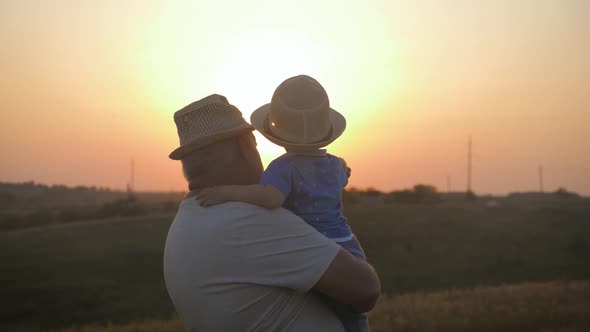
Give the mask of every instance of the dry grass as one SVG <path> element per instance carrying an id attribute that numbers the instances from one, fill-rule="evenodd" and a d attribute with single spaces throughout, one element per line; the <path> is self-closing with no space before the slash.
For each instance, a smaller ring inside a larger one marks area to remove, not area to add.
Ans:
<path id="1" fill-rule="evenodd" d="M 496 287 L 478 288 L 470 290 L 453 290 L 424 294 L 408 294 L 392 298 L 384 297 L 370 316 L 373 331 L 379 332 L 390 331 L 402 331 L 407 332 L 422 331 L 558 331 L 590 331 L 590 281 L 582 282 L 564 282 L 534 283 Z"/>
<path id="2" fill-rule="evenodd" d="M 52 330 L 52 332 L 171 332 L 184 331 L 184 326 L 180 320 L 177 319 L 173 320 L 148 320 L 121 325 L 113 325 L 111 324 L 107 326 L 87 326 L 56 330 Z"/>
<path id="3" fill-rule="evenodd" d="M 467 290 L 453 290 L 429 293 L 414 293 L 392 297 L 383 297 L 370 315 L 370 319 L 373 332 L 397 331 L 410 332 L 503 331 L 568 332 L 590 331 L 590 281 L 571 282 L 532 283 L 494 287 L 478 288 Z M 178 320 L 151 320 L 122 325 L 111 325 L 106 327 L 90 326 L 57 330 L 52 332 L 160 332 L 183 331 L 183 324 Z"/>

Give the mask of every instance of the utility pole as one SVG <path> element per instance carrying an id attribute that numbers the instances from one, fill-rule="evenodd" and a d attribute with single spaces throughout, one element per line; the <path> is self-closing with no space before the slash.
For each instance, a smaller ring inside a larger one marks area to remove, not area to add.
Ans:
<path id="1" fill-rule="evenodd" d="M 135 165 L 134 160 L 135 159 L 131 158 L 130 165 L 130 178 L 128 183 L 127 184 L 127 189 L 128 195 L 130 200 L 134 198 L 134 192 L 135 172 Z"/>
<path id="2" fill-rule="evenodd" d="M 538 169 L 539 183 L 540 192 L 543 193 L 544 191 L 543 174 L 543 165 L 539 165 Z"/>
<path id="3" fill-rule="evenodd" d="M 468 141 L 468 145 L 467 166 L 467 191 L 468 193 L 472 192 L 471 182 L 472 170 L 472 138 L 470 134 Z"/>
<path id="4" fill-rule="evenodd" d="M 131 163 L 130 168 L 131 166 L 130 175 L 130 186 L 132 191 L 134 191 L 135 179 L 135 165 L 134 160 L 135 159 L 131 158 Z"/>

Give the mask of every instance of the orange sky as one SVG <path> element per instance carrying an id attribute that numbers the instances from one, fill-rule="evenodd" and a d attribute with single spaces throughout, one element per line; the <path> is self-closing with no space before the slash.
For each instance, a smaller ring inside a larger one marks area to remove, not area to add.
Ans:
<path id="1" fill-rule="evenodd" d="M 129 177 L 130 158 L 135 158 L 137 190 L 184 190 L 179 163 L 166 158 L 178 142 L 171 115 L 186 104 L 212 93 L 221 93 L 242 110 L 246 119 L 255 108 L 269 101 L 275 86 L 290 76 L 305 73 L 317 78 L 329 92 L 332 106 L 347 117 L 348 129 L 328 150 L 345 158 L 353 169 L 352 186 L 392 190 L 426 182 L 446 191 L 446 177 L 450 176 L 452 190 L 465 190 L 467 136 L 473 135 L 473 188 L 480 193 L 500 193 L 538 189 L 537 167 L 544 165 L 545 190 L 554 190 L 559 186 L 590 195 L 590 0 L 392 1 L 144 1 L 0 1 L 0 181 L 35 181 L 45 183 L 100 185 L 123 189 Z M 265 165 L 283 151 L 259 136 L 260 149 Z"/>

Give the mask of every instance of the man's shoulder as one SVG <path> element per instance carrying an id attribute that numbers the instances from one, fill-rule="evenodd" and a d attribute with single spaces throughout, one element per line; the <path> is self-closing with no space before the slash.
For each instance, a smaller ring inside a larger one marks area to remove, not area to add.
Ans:
<path id="1" fill-rule="evenodd" d="M 297 237 L 300 242 L 310 241 L 316 243 L 331 242 L 302 219 L 285 208 L 267 209 L 241 202 L 230 202 L 205 208 L 200 206 L 196 201 L 184 200 L 181 205 L 172 227 L 180 237 L 190 237 L 197 238 L 205 243 L 217 242 L 219 238 L 236 240 L 241 239 L 247 240 L 258 239 L 279 239 L 285 236 Z M 218 242 L 215 246 L 222 246 Z"/>
<path id="2" fill-rule="evenodd" d="M 199 205 L 196 200 L 189 198 L 182 202 L 168 233 L 167 242 L 171 241 L 169 245 L 178 245 L 182 246 L 208 248 L 207 253 L 211 250 L 226 251 L 227 247 L 235 244 L 263 238 L 279 238 L 285 234 L 309 234 L 316 231 L 298 217 L 287 210 L 282 208 L 270 210 L 246 203 L 236 202 L 230 202 L 205 208 Z"/>
<path id="3" fill-rule="evenodd" d="M 229 202 L 209 207 L 203 207 L 193 198 L 188 198 L 181 202 L 176 218 L 186 218 L 206 220 L 210 219 L 220 223 L 226 222 L 249 221 L 267 222 L 269 220 L 283 221 L 286 220 L 295 222 L 299 221 L 303 222 L 300 218 L 284 208 L 268 209 L 251 204 L 240 202 Z"/>

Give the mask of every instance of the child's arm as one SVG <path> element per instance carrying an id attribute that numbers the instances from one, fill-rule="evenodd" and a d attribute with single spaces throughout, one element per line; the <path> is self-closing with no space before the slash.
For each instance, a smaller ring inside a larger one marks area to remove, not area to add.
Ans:
<path id="1" fill-rule="evenodd" d="M 282 206 L 285 198 L 281 192 L 273 186 L 260 184 L 253 185 L 234 185 L 211 187 L 203 189 L 197 193 L 196 198 L 200 203 L 200 205 L 206 207 L 215 205 L 230 201 L 243 202 L 252 204 L 269 209 L 273 209 Z"/>

